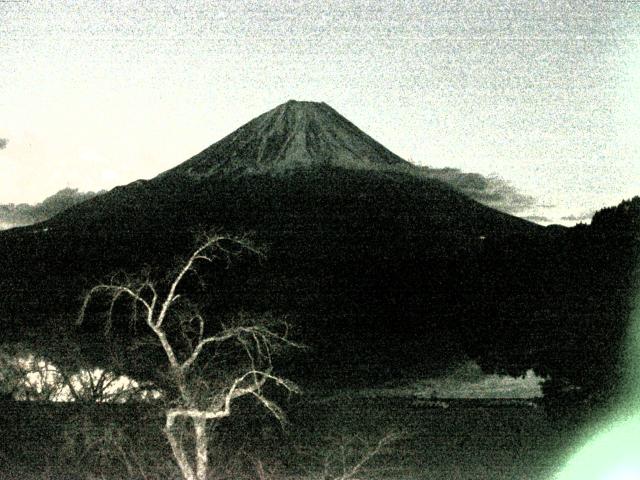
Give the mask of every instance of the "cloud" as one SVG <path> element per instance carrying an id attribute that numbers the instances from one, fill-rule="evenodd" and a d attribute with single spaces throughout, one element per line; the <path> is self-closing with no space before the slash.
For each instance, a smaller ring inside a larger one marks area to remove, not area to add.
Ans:
<path id="1" fill-rule="evenodd" d="M 31 225 L 48 219 L 68 208 L 72 206 L 94 197 L 102 192 L 80 192 L 76 189 L 66 188 L 47 198 L 40 203 L 35 205 L 21 204 L 8 204 L 0 205 L 0 230 L 21 226 Z"/>
<path id="2" fill-rule="evenodd" d="M 580 221 L 591 220 L 593 216 L 595 213 L 595 211 L 589 211 L 591 212 L 587 212 L 580 214 L 576 215 L 572 214 L 565 216 L 561 217 L 561 220 L 568 221 L 574 221 L 578 222 Z"/>
<path id="3" fill-rule="evenodd" d="M 523 217 L 523 218 L 532 222 L 539 223 L 551 223 L 552 221 L 551 219 L 545 216 L 539 215 L 529 215 L 531 216 L 527 216 Z"/>
<path id="4" fill-rule="evenodd" d="M 420 167 L 421 171 L 425 176 L 443 181 L 470 197 L 479 202 L 505 212 L 515 214 L 539 206 L 535 197 L 521 193 L 507 181 L 496 175 L 486 176 L 476 173 L 465 173 L 458 169 L 450 168 L 437 169 L 426 167 Z"/>
<path id="5" fill-rule="evenodd" d="M 0 138 L 0 150 L 5 149 L 9 141 L 7 138 Z"/>

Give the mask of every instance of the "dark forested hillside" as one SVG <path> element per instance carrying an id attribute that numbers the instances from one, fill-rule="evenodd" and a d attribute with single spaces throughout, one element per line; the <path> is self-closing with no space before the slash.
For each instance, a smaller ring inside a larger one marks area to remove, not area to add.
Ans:
<path id="1" fill-rule="evenodd" d="M 623 357 L 634 293 L 638 285 L 640 250 L 640 196 L 614 207 L 605 208 L 594 215 L 591 225 L 580 224 L 545 237 L 533 238 L 516 237 L 489 242 L 481 257 L 482 289 L 485 300 L 481 303 L 471 336 L 477 357 L 486 369 L 520 375 L 533 366 L 538 374 L 551 377 L 545 385 L 545 394 L 557 398 L 577 398 L 605 400 L 619 393 L 625 364 Z"/>
<path id="2" fill-rule="evenodd" d="M 193 245 L 194 233 L 214 227 L 232 234 L 249 234 L 255 243 L 265 248 L 266 260 L 236 259 L 230 268 L 212 272 L 208 281 L 212 311 L 219 315 L 239 310 L 280 312 L 296 319 L 304 341 L 320 351 L 325 361 L 342 362 L 346 351 L 353 366 L 375 360 L 384 362 L 389 370 L 416 364 L 445 363 L 463 353 L 455 336 L 471 295 L 475 253 L 485 237 L 506 235 L 515 231 L 535 232 L 541 228 L 489 209 L 458 194 L 439 182 L 422 180 L 408 175 L 321 166 L 301 169 L 285 176 L 261 175 L 213 178 L 193 184 L 141 182 L 103 195 L 38 226 L 5 233 L 2 248 L 13 253 L 3 259 L 3 269 L 13 273 L 4 279 L 4 318 L 19 322 L 10 329 L 19 336 L 45 322 L 44 316 L 71 316 L 79 309 L 81 291 L 114 271 L 136 272 L 149 265 L 158 273 L 167 269 Z"/>

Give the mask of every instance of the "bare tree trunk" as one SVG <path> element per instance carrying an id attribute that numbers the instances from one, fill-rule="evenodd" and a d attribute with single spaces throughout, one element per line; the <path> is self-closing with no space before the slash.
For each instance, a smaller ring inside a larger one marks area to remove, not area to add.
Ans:
<path id="1" fill-rule="evenodd" d="M 173 418 L 168 416 L 165 431 L 173 453 L 174 457 L 176 460 L 183 476 L 185 480 L 197 480 L 193 470 L 185 453 L 181 442 L 175 436 L 173 430 Z"/>
<path id="2" fill-rule="evenodd" d="M 196 470 L 197 480 L 207 480 L 208 460 L 208 439 L 206 429 L 206 424 L 207 420 L 205 418 L 195 417 L 193 419 L 195 430 L 196 454 Z"/>

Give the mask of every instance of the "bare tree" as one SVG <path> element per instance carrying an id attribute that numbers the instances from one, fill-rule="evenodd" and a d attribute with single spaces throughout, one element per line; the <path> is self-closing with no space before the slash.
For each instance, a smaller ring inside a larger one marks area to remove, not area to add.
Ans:
<path id="1" fill-rule="evenodd" d="M 259 252 L 246 241 L 219 235 L 210 235 L 205 237 L 199 245 L 179 267 L 164 285 L 146 278 L 136 280 L 128 279 L 124 282 L 115 281 L 94 286 L 86 295 L 79 317 L 79 323 L 85 318 L 89 304 L 98 295 L 104 295 L 109 301 L 106 329 L 110 329 L 114 319 L 115 305 L 121 299 L 131 300 L 131 321 L 142 320 L 165 354 L 168 382 L 175 391 L 175 397 L 165 411 L 165 432 L 175 459 L 185 480 L 206 480 L 208 470 L 208 445 L 207 422 L 231 416 L 233 401 L 244 396 L 252 396 L 263 405 L 279 420 L 283 419 L 283 411 L 265 395 L 263 388 L 267 383 L 273 383 L 291 392 L 296 391 L 296 386 L 273 373 L 271 356 L 282 346 L 299 346 L 287 338 L 288 328 L 284 322 L 254 321 L 245 316 L 231 325 L 211 321 L 199 307 L 187 300 L 188 295 L 184 285 L 188 276 L 196 274 L 197 264 L 228 260 L 239 251 Z M 176 424 L 182 419 L 191 422 L 195 439 L 195 455 L 189 456 Z M 220 352 L 228 353 L 231 345 L 237 347 L 235 358 L 241 356 L 244 361 L 239 368 L 231 368 Z"/>

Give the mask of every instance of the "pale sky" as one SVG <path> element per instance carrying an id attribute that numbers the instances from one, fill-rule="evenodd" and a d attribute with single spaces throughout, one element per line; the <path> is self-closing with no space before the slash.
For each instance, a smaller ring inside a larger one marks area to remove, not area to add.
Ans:
<path id="1" fill-rule="evenodd" d="M 0 1 L 0 203 L 37 202 L 66 186 L 93 191 L 153 176 L 183 161 L 254 117 L 289 99 L 324 101 L 397 154 L 419 164 L 501 176 L 519 190 L 538 198 L 539 207 L 523 214 L 544 216 L 556 222 L 570 215 L 578 217 L 640 193 L 640 0 L 548 1 L 537 0 L 329 1 L 74 1 Z"/>

